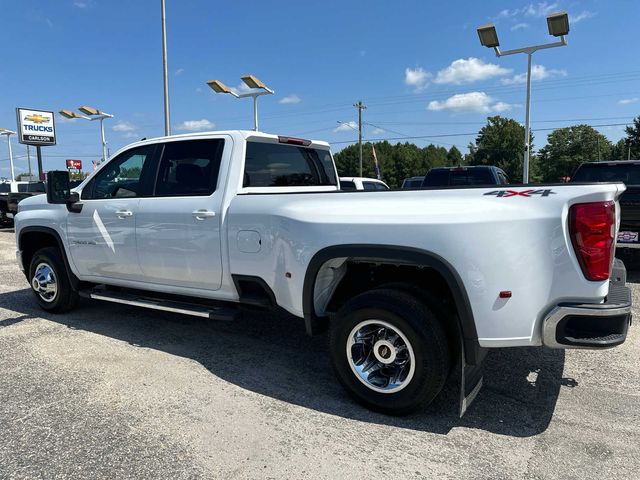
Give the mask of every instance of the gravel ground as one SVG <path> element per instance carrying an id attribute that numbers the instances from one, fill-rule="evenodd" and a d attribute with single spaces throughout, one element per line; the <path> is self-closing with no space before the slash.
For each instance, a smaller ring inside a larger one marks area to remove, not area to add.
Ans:
<path id="1" fill-rule="evenodd" d="M 24 277 L 14 262 L 14 231 L 0 230 L 0 478 L 168 478 L 255 478 L 372 479 L 376 478 L 537 479 L 640 479 L 640 353 L 638 327 L 634 325 L 624 346 L 603 352 L 546 350 L 541 348 L 509 349 L 490 352 L 485 369 L 485 385 L 465 417 L 457 419 L 455 387 L 450 385 L 428 410 L 402 419 L 370 413 L 352 402 L 333 378 L 326 352 L 326 337 L 307 338 L 302 323 L 288 318 L 253 315 L 228 324 L 86 300 L 70 314 L 50 315 L 37 308 Z M 631 283 L 635 303 L 639 306 L 640 284 Z M 640 275 L 630 275 L 631 282 L 640 282 Z"/>

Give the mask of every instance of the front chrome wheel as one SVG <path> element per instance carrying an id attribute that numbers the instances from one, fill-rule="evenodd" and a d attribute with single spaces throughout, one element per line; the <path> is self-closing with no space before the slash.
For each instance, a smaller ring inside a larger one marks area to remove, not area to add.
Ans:
<path id="1" fill-rule="evenodd" d="M 49 264 L 42 262 L 37 265 L 31 283 L 33 289 L 43 301 L 50 303 L 55 300 L 58 290 L 58 284 L 55 272 Z"/>
<path id="2" fill-rule="evenodd" d="M 400 391 L 410 383 L 414 375 L 415 369 L 415 358 L 413 349 L 407 337 L 396 327 L 385 321 L 372 319 L 360 322 L 352 329 L 347 341 L 346 352 L 350 367 L 357 378 L 366 386 L 372 390 L 383 393 L 392 393 Z"/>

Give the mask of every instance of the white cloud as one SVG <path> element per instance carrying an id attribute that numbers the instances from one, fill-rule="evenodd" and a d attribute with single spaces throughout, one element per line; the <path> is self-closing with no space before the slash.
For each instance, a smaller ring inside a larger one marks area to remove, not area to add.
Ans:
<path id="1" fill-rule="evenodd" d="M 566 70 L 560 69 L 548 69 L 542 65 L 532 65 L 531 76 L 532 81 L 538 81 L 551 78 L 563 77 L 567 76 Z M 521 73 L 509 78 L 504 78 L 500 81 L 504 85 L 509 85 L 525 83 L 527 79 L 527 73 Z"/>
<path id="2" fill-rule="evenodd" d="M 119 121 L 119 122 L 112 126 L 112 130 L 118 132 L 133 132 L 137 129 L 134 125 L 129 122 L 123 121 Z"/>
<path id="3" fill-rule="evenodd" d="M 301 101 L 300 97 L 294 94 L 293 94 L 286 96 L 279 100 L 280 105 L 281 104 L 297 104 Z"/>
<path id="4" fill-rule="evenodd" d="M 522 13 L 526 16 L 533 17 L 544 17 L 558 9 L 558 3 L 540 2 L 536 4 L 530 4 L 522 9 Z"/>
<path id="5" fill-rule="evenodd" d="M 377 135 L 384 133 L 386 131 L 380 128 L 375 128 L 372 132 L 372 134 Z"/>
<path id="6" fill-rule="evenodd" d="M 422 91 L 427 87 L 429 80 L 432 76 L 431 73 L 426 71 L 420 67 L 414 68 L 416 69 L 408 68 L 405 69 L 405 84 L 412 87 L 416 93 Z"/>
<path id="7" fill-rule="evenodd" d="M 595 12 L 586 11 L 582 11 L 582 12 L 576 15 L 570 15 L 569 22 L 571 24 L 575 24 L 583 20 L 591 18 L 595 16 Z"/>
<path id="8" fill-rule="evenodd" d="M 623 99 L 622 99 L 618 101 L 618 104 L 623 105 L 625 105 L 637 103 L 640 101 L 640 98 L 636 97 L 631 98 Z"/>
<path id="9" fill-rule="evenodd" d="M 454 112 L 477 112 L 481 113 L 502 112 L 512 109 L 512 105 L 502 102 L 494 102 L 494 99 L 484 92 L 469 92 L 462 94 L 457 94 L 450 97 L 443 101 L 433 101 L 429 102 L 427 109 L 433 111 L 450 110 Z"/>
<path id="10" fill-rule="evenodd" d="M 206 119 L 202 119 L 200 120 L 188 120 L 181 123 L 176 126 L 176 130 L 181 131 L 194 132 L 212 130 L 216 125 L 210 121 Z"/>
<path id="11" fill-rule="evenodd" d="M 128 132 L 124 134 L 125 139 L 126 138 L 137 138 L 140 136 L 135 132 Z"/>
<path id="12" fill-rule="evenodd" d="M 253 90 L 249 87 L 243 82 L 242 82 L 235 87 L 229 87 L 235 94 L 245 93 Z"/>
<path id="13" fill-rule="evenodd" d="M 509 28 L 511 29 L 509 30 L 514 31 L 527 28 L 528 28 L 530 24 L 522 22 L 520 23 L 515 24 Z"/>
<path id="14" fill-rule="evenodd" d="M 184 68 L 178 68 L 174 73 L 175 76 L 179 76 L 180 75 L 185 71 Z"/>
<path id="15" fill-rule="evenodd" d="M 357 130 L 358 126 L 356 122 L 355 121 L 351 121 L 349 122 L 343 122 L 338 125 L 339 126 L 332 131 L 336 132 L 339 132 Z"/>
<path id="16" fill-rule="evenodd" d="M 84 9 L 88 7 L 87 2 L 79 0 L 77 0 L 73 2 L 73 6 L 79 8 Z"/>
<path id="17" fill-rule="evenodd" d="M 505 75 L 511 73 L 512 69 L 507 69 L 495 64 L 487 63 L 477 58 L 470 57 L 467 59 L 459 59 L 454 61 L 447 67 L 437 73 L 434 83 L 445 84 L 461 84 L 484 80 L 497 76 Z"/>

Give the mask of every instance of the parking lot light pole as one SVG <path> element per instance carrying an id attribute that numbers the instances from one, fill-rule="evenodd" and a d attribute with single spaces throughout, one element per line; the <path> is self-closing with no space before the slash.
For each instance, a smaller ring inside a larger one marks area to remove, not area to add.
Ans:
<path id="1" fill-rule="evenodd" d="M 5 129 L 0 129 L 0 135 L 5 135 L 7 138 L 9 154 L 10 167 L 10 171 L 11 181 L 15 181 L 15 176 L 13 159 L 11 141 L 11 135 L 15 135 L 16 132 Z"/>
<path id="2" fill-rule="evenodd" d="M 244 93 L 238 93 L 217 79 L 206 82 L 208 86 L 217 93 L 223 93 L 230 94 L 237 98 L 253 97 L 254 131 L 258 131 L 258 121 L 257 98 L 258 97 L 263 95 L 274 94 L 275 92 L 269 88 L 261 81 L 253 75 L 246 75 L 240 78 L 252 90 Z"/>
<path id="3" fill-rule="evenodd" d="M 478 33 L 481 45 L 489 48 L 493 48 L 497 57 L 522 53 L 526 53 L 528 57 L 526 97 L 525 126 L 525 137 L 523 171 L 523 184 L 529 183 L 530 138 L 530 115 L 532 54 L 539 50 L 553 48 L 567 45 L 565 37 L 569 32 L 569 24 L 567 12 L 558 12 L 547 15 L 547 21 L 549 34 L 556 37 L 560 37 L 559 41 L 551 43 L 503 51 L 499 50 L 499 42 L 496 30 L 493 24 L 485 25 L 477 28 Z"/>
<path id="4" fill-rule="evenodd" d="M 100 121 L 101 138 L 102 152 L 102 163 L 107 159 L 107 143 L 105 138 L 104 125 L 104 119 L 109 118 L 113 118 L 113 115 L 101 111 L 95 108 L 87 106 L 82 106 L 77 109 L 85 115 L 79 114 L 73 111 L 65 109 L 60 110 L 59 112 L 64 118 L 73 119 L 80 118 L 92 121 L 96 120 Z"/>

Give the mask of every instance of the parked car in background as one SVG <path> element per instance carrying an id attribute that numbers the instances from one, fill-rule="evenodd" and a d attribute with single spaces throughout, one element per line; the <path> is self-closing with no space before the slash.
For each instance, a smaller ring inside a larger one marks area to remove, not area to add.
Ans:
<path id="1" fill-rule="evenodd" d="M 0 225 L 5 226 L 9 226 L 13 224 L 13 218 L 17 211 L 17 204 L 23 199 L 35 195 L 43 194 L 46 192 L 44 182 L 12 181 L 0 182 Z"/>
<path id="2" fill-rule="evenodd" d="M 340 189 L 349 191 L 358 190 L 389 190 L 387 184 L 380 180 L 371 178 L 361 177 L 340 177 Z"/>
<path id="3" fill-rule="evenodd" d="M 640 161 L 634 160 L 626 161 L 607 161 L 583 163 L 576 170 L 571 178 L 570 183 L 595 182 L 623 182 L 628 189 L 618 199 L 621 209 L 621 218 L 616 247 L 620 254 L 632 254 L 635 250 L 640 249 Z"/>
<path id="4" fill-rule="evenodd" d="M 502 169 L 494 166 L 459 166 L 457 167 L 442 167 L 430 169 L 424 178 L 421 187 L 428 187 L 463 186 L 470 185 L 501 185 L 510 183 L 508 177 Z"/>
<path id="5" fill-rule="evenodd" d="M 402 184 L 401 187 L 403 189 L 409 189 L 420 188 L 424 179 L 424 176 L 413 176 L 415 177 L 410 177 L 405 179 Z"/>

